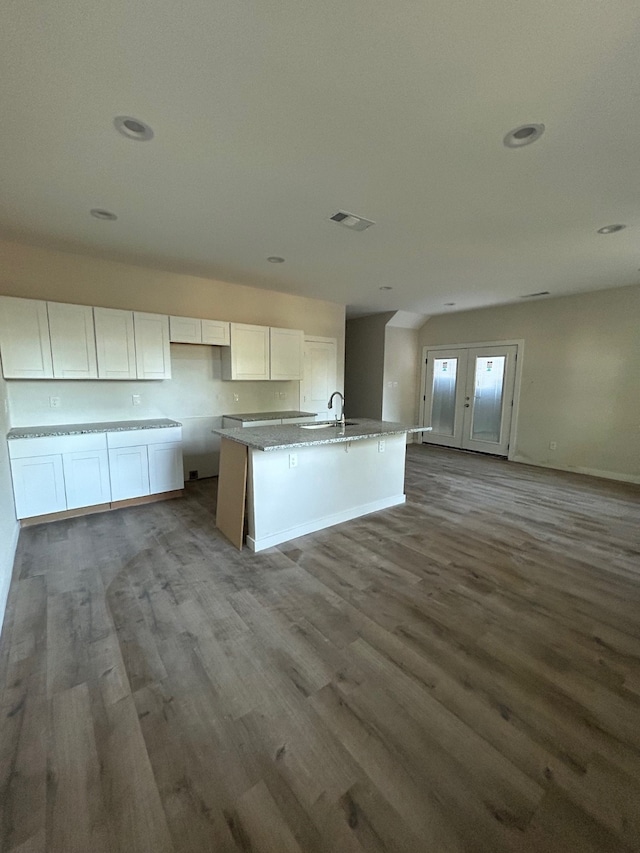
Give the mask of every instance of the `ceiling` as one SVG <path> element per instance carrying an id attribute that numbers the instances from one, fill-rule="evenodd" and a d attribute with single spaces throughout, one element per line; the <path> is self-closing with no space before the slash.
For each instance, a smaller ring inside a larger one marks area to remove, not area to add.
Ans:
<path id="1" fill-rule="evenodd" d="M 395 310 L 429 315 L 519 300 L 525 294 L 549 289 L 552 296 L 638 283 L 640 276 L 640 9 L 636 0 L 540 0 L 534 3 L 460 0 L 372 3 L 368 0 L 248 0 L 189 0 L 111 0 L 104 4 L 65 0 L 7 0 L 0 13 L 0 227 L 4 236 L 348 304 L 350 314 Z M 150 124 L 156 135 L 150 143 L 125 139 L 112 126 L 116 115 L 134 116 Z M 543 122 L 547 130 L 537 143 L 512 151 L 501 141 L 510 128 Z M 376 222 L 364 232 L 352 232 L 328 219 L 340 209 Z M 98 221 L 88 214 L 92 207 L 117 212 L 117 222 Z M 596 229 L 612 223 L 626 223 L 626 230 L 603 237 Z M 284 265 L 266 262 L 273 254 L 286 258 Z"/>

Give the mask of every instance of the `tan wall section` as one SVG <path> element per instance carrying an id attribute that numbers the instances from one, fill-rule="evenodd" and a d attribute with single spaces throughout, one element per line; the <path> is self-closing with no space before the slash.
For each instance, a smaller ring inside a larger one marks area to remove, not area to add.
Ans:
<path id="1" fill-rule="evenodd" d="M 48 300 L 303 329 L 306 334 L 336 338 L 338 359 L 335 388 L 343 388 L 345 308 L 338 304 L 62 252 L 0 241 L 0 294 Z M 11 381 L 7 383 L 11 426 L 143 418 L 169 416 L 183 422 L 185 470 L 198 469 L 200 476 L 217 474 L 218 442 L 210 430 L 221 425 L 221 414 L 299 408 L 299 382 L 226 382 L 221 379 L 220 348 L 171 344 L 172 379 L 164 381 Z M 60 396 L 61 408 L 49 407 L 49 396 Z M 132 407 L 133 394 L 140 395 L 141 406 Z"/>
<path id="2" fill-rule="evenodd" d="M 344 337 L 344 306 L 334 303 L 169 272 L 0 240 L 0 294 L 114 308 L 118 308 L 302 329 L 308 334 L 339 338 L 338 352 L 342 354 Z"/>
<path id="3" fill-rule="evenodd" d="M 640 483 L 640 285 L 566 297 L 459 313 L 431 318 L 419 331 L 420 346 L 525 339 L 521 393 L 514 459 L 524 462 Z M 548 444 L 557 441 L 557 451 L 551 451 Z"/>
<path id="4" fill-rule="evenodd" d="M 385 333 L 384 380 L 382 416 L 384 420 L 395 421 L 408 424 L 418 423 L 418 418 L 416 391 L 420 358 L 418 342 L 418 330 L 387 326 Z"/>

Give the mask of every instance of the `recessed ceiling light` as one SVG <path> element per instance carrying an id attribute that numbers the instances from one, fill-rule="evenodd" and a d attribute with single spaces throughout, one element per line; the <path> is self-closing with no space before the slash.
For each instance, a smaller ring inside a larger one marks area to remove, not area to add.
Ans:
<path id="1" fill-rule="evenodd" d="M 283 257 L 275 256 L 271 256 L 267 258 L 267 261 L 271 263 L 276 264 L 284 263 L 285 259 Z"/>
<path id="2" fill-rule="evenodd" d="M 504 138 L 503 142 L 506 147 L 517 148 L 530 144 L 538 140 L 544 132 L 545 128 L 544 124 L 529 124 L 522 125 L 510 131 Z"/>
<path id="3" fill-rule="evenodd" d="M 379 289 L 383 291 L 389 291 L 393 289 L 392 286 L 380 286 L 380 288 Z"/>
<path id="4" fill-rule="evenodd" d="M 454 302 L 448 302 L 443 304 L 447 307 L 451 307 L 455 306 L 456 303 Z"/>
<path id="5" fill-rule="evenodd" d="M 610 225 L 602 227 L 603 228 L 598 229 L 597 233 L 602 234 L 609 234 L 618 232 L 626 228 L 626 225 L 622 224 L 613 224 L 615 225 Z"/>
<path id="6" fill-rule="evenodd" d="M 538 297 L 546 295 L 550 295 L 550 291 L 539 291 L 541 292 L 536 292 L 528 294 L 522 295 L 521 294 L 520 298 L 531 298 Z"/>
<path id="7" fill-rule="evenodd" d="M 147 124 L 139 119 L 127 116 L 117 116 L 114 120 L 114 125 L 118 131 L 127 138 L 139 141 L 148 141 L 152 139 L 154 135 L 152 128 Z"/>
<path id="8" fill-rule="evenodd" d="M 90 209 L 90 215 L 97 219 L 101 220 L 110 221 L 114 221 L 118 218 L 116 214 L 110 211 L 103 209 Z"/>

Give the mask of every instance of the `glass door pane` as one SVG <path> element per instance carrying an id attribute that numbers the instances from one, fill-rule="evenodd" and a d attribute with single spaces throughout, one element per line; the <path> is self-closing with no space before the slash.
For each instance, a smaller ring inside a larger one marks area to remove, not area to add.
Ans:
<path id="1" fill-rule="evenodd" d="M 501 430 L 504 380 L 506 356 L 480 356 L 475 359 L 474 393 L 473 416 L 471 430 L 471 439 L 489 442 L 501 443 Z"/>
<path id="2" fill-rule="evenodd" d="M 455 416 L 458 358 L 435 358 L 433 372 L 431 422 L 434 433 L 453 436 L 455 431 Z"/>

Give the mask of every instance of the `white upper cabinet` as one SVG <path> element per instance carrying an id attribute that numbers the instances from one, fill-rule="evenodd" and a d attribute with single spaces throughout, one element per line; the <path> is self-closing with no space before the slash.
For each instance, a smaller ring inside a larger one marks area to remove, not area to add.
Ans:
<path id="1" fill-rule="evenodd" d="M 134 322 L 136 350 L 137 379 L 171 379 L 170 349 L 169 342 L 169 320 L 168 316 L 151 313 L 134 312 Z"/>
<path id="2" fill-rule="evenodd" d="M 46 302 L 37 300 L 3 296 L 0 300 L 0 351 L 4 378 L 35 379 L 46 379 L 53 378 L 53 369 Z"/>
<path id="3" fill-rule="evenodd" d="M 230 342 L 230 326 L 229 322 L 184 317 L 170 316 L 170 342 L 228 346 Z"/>
<path id="4" fill-rule="evenodd" d="M 202 323 L 201 319 L 184 317 L 170 316 L 170 342 L 183 343 L 198 344 L 202 343 Z"/>
<path id="5" fill-rule="evenodd" d="M 61 303 L 47 302 L 54 379 L 94 379 L 98 377 L 93 312 L 92 308 L 87 306 Z"/>
<path id="6" fill-rule="evenodd" d="M 202 343 L 209 345 L 230 346 L 230 322 L 203 319 L 201 322 L 202 326 Z"/>
<path id="7" fill-rule="evenodd" d="M 230 350 L 222 349 L 222 378 L 234 380 L 266 380 L 270 378 L 269 361 L 270 344 L 269 333 L 269 327 L 254 325 L 230 323 Z"/>
<path id="8" fill-rule="evenodd" d="M 275 380 L 298 380 L 302 379 L 304 336 L 302 330 L 275 328 L 271 327 L 270 332 L 270 379 Z"/>
<path id="9" fill-rule="evenodd" d="M 136 355 L 133 318 L 133 312 L 119 309 L 94 308 L 94 314 L 98 372 L 98 378 L 113 380 L 129 380 L 137 378 L 136 365 Z"/>

